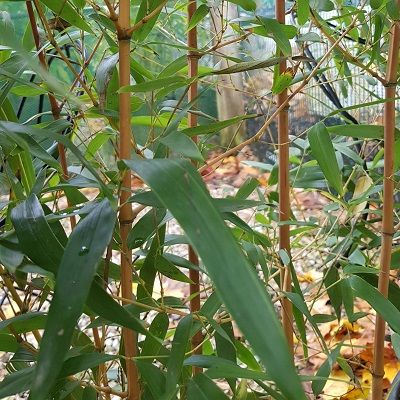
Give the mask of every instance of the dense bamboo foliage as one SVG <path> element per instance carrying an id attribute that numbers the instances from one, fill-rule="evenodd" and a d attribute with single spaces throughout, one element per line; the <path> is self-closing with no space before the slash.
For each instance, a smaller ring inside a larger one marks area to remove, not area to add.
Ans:
<path id="1" fill-rule="evenodd" d="M 400 30 L 400 1 L 360 1 L 326 0 L 304 1 L 223 0 L 210 3 L 197 0 L 57 0 L 0 1 L 0 361 L 5 367 L 0 380 L 0 398 L 61 399 L 199 400 L 306 399 L 397 399 L 400 391 L 400 292 L 397 273 L 400 266 L 398 199 L 400 152 L 398 93 Z"/>

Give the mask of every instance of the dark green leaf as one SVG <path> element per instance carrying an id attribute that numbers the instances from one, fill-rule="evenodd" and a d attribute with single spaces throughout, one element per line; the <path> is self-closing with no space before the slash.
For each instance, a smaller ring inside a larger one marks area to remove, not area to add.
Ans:
<path id="1" fill-rule="evenodd" d="M 83 17 L 80 16 L 71 5 L 67 2 L 61 2 L 58 0 L 41 0 L 42 4 L 43 3 L 55 13 L 55 14 L 71 24 L 72 25 L 77 27 L 89 33 L 93 33 L 90 27 Z"/>
<path id="2" fill-rule="evenodd" d="M 257 6 L 256 2 L 252 0 L 228 0 L 228 2 L 238 5 L 247 11 L 255 11 Z"/>
<path id="3" fill-rule="evenodd" d="M 312 154 L 316 159 L 328 182 L 339 194 L 343 194 L 342 178 L 330 136 L 327 129 L 323 123 L 319 122 L 310 129 L 308 136 Z"/>
<path id="4" fill-rule="evenodd" d="M 192 30 L 196 25 L 208 15 L 209 11 L 209 7 L 205 4 L 200 4 L 193 15 L 189 22 L 187 30 L 188 31 Z"/>
<path id="5" fill-rule="evenodd" d="M 31 391 L 31 397 L 35 400 L 44 400 L 54 383 L 61 368 L 60 360 L 63 360 L 68 350 L 75 325 L 82 310 L 90 289 L 100 259 L 111 238 L 114 229 L 116 214 L 112 209 L 108 200 L 103 200 L 75 228 L 70 237 L 62 258 L 57 276 L 54 295 L 51 304 L 45 331 L 41 344 L 36 372 Z"/>
<path id="6" fill-rule="evenodd" d="M 396 333 L 400 333 L 400 311 L 387 299 L 374 287 L 358 276 L 351 276 L 349 279 L 350 284 L 354 290 L 354 294 L 359 297 L 367 301 L 382 317 L 392 328 Z"/>
<path id="7" fill-rule="evenodd" d="M 166 395 L 169 395 L 175 391 L 181 374 L 185 355 L 189 342 L 191 329 L 192 325 L 192 315 L 188 315 L 181 320 L 177 326 L 172 344 L 171 353 L 167 363 L 166 386 L 165 391 Z"/>
<path id="8" fill-rule="evenodd" d="M 161 138 L 160 141 L 174 152 L 176 152 L 184 156 L 194 160 L 200 161 L 204 161 L 203 157 L 196 144 L 193 140 L 184 134 L 180 132 L 173 132 L 168 135 Z"/>
<path id="9" fill-rule="evenodd" d="M 169 209 L 185 231 L 195 249 L 201 258 L 221 298 L 257 354 L 266 366 L 271 377 L 287 397 L 303 400 L 305 396 L 292 362 L 282 330 L 271 301 L 253 269 L 249 265 L 240 248 L 222 219 L 221 215 L 214 206 L 201 178 L 190 162 L 186 161 L 156 159 L 147 161 L 125 161 L 127 165 L 146 181 L 165 206 Z M 292 385 L 286 385 L 289 379 Z M 268 339 L 264 336 L 268 331 Z"/>
<path id="10" fill-rule="evenodd" d="M 321 365 L 316 374 L 317 377 L 326 378 L 322 380 L 314 380 L 312 383 L 312 389 L 315 396 L 318 396 L 323 390 L 326 384 L 326 381 L 332 369 L 333 365 L 340 353 L 341 343 L 335 347 L 329 355 L 327 360 Z"/>
<path id="11" fill-rule="evenodd" d="M 297 13 L 298 21 L 300 25 L 304 25 L 307 21 L 308 23 L 309 15 L 309 1 L 307 0 L 297 0 Z"/>
<path id="12" fill-rule="evenodd" d="M 204 374 L 197 374 L 190 380 L 188 384 L 188 388 L 187 399 L 190 400 L 227 400 L 229 399 L 219 387 L 209 378 Z"/>

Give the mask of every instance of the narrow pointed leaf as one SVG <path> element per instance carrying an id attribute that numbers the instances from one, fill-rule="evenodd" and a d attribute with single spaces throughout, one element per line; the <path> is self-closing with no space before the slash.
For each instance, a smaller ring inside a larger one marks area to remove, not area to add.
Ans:
<path id="1" fill-rule="evenodd" d="M 356 296 L 361 298 L 365 300 L 374 308 L 376 312 L 380 314 L 383 318 L 391 327 L 396 333 L 400 333 L 400 311 L 374 287 L 358 276 L 354 275 L 349 278 L 350 285 L 353 289 Z"/>
<path id="2" fill-rule="evenodd" d="M 116 214 L 112 209 L 108 200 L 103 200 L 91 213 L 77 225 L 70 237 L 62 258 L 57 277 L 54 295 L 49 311 L 45 332 L 41 342 L 41 346 L 38 359 L 38 363 L 30 397 L 34 400 L 44 400 L 58 376 L 62 365 L 59 360 L 63 360 L 68 350 L 75 325 L 81 313 L 92 283 L 98 263 L 111 238 L 115 223 Z"/>
<path id="3" fill-rule="evenodd" d="M 191 329 L 192 325 L 192 315 L 188 315 L 181 320 L 178 325 L 176 329 L 172 345 L 171 354 L 167 364 L 166 385 L 165 391 L 167 395 L 172 392 L 175 388 L 179 380 L 182 370 L 185 355 L 187 347 L 189 342 Z"/>
<path id="4" fill-rule="evenodd" d="M 328 182 L 339 194 L 343 194 L 342 178 L 331 139 L 328 130 L 322 122 L 319 122 L 311 128 L 308 137 L 312 154 L 316 159 L 324 175 Z"/>
<path id="5" fill-rule="evenodd" d="M 227 400 L 229 399 L 225 393 L 209 378 L 204 374 L 198 374 L 191 379 L 188 384 L 187 400 L 207 400 L 211 399 L 216 400 Z"/>
<path id="6" fill-rule="evenodd" d="M 304 400 L 305 395 L 294 367 L 282 329 L 275 313 L 274 307 L 264 288 L 226 225 L 208 193 L 200 176 L 190 162 L 182 160 L 158 160 L 145 161 L 137 160 L 124 161 L 132 169 L 148 184 L 159 199 L 178 221 L 186 233 L 191 243 L 201 258 L 216 288 L 218 294 L 259 357 L 267 368 L 268 372 L 279 388 L 288 398 Z M 268 331 L 268 338 L 264 333 Z"/>

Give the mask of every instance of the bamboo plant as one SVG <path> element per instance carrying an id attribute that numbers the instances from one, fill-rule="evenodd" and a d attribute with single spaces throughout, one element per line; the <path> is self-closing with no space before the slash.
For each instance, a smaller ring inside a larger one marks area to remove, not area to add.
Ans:
<path id="1" fill-rule="evenodd" d="M 211 11 L 209 3 L 190 1 L 132 1 L 34 0 L 1 3 L 0 34 L 0 350 L 7 369 L 0 383 L 0 399 L 28 393 L 32 400 L 131 399 L 297 399 L 330 395 L 327 383 L 340 369 L 352 379 L 348 389 L 353 394 L 355 373 L 341 353 L 341 339 L 327 341 L 320 324 L 368 321 L 369 316 L 357 310 L 356 296 L 367 301 L 377 314 L 372 400 L 383 399 L 382 383 L 385 322 L 392 326 L 392 347 L 400 353 L 400 290 L 386 278 L 399 256 L 392 235 L 399 218 L 393 211 L 399 163 L 395 105 L 400 32 L 396 2 L 370 2 L 353 6 L 341 1 L 310 2 L 298 0 L 285 10 L 285 1 L 275 1 L 276 18 L 265 17 L 265 7 L 252 0 L 225 0 Z M 293 110 L 306 99 L 312 101 L 317 87 L 330 94 L 323 101 L 328 111 L 295 135 L 288 122 L 289 104 Z M 213 114 L 211 99 L 222 83 L 246 97 L 247 112 L 224 120 Z M 266 147 L 278 121 L 278 159 L 243 160 L 240 151 L 261 141 Z M 380 202 L 382 148 L 370 159 L 359 142 L 372 140 L 377 148 L 384 137 L 385 153 L 382 246 L 379 235 L 381 215 L 368 206 Z M 336 100 L 351 94 L 350 85 L 357 87 L 360 75 L 376 86 L 366 101 L 343 109 Z M 248 138 L 214 154 L 221 131 L 247 121 Z M 299 189 L 329 203 L 311 214 L 291 205 Z M 215 173 L 214 187 L 228 178 L 241 187 L 214 199 L 204 181 Z M 363 112 L 385 105 L 385 128 L 365 118 Z M 321 275 L 300 279 L 311 256 Z M 326 359 L 311 378 L 309 369 L 316 351 Z M 269 174 L 242 180 L 249 164 Z M 227 1 L 240 10 L 235 20 L 226 19 Z M 269 54 L 254 51 L 258 43 L 268 43 L 275 45 Z M 231 161 L 240 166 L 239 176 L 226 176 Z M 375 267 L 377 251 L 382 250 L 379 283 Z M 15 22 L 14 13 L 21 5 L 24 18 Z M 316 46 L 324 48 L 319 57 L 311 56 Z M 189 260 L 179 252 L 189 244 Z M 385 98 L 378 97 L 380 84 L 385 85 Z M 360 124 L 350 124 L 359 110 Z M 210 29 L 216 17 L 222 27 Z M 281 315 L 275 311 L 278 301 L 283 305 Z M 241 52 L 228 53 L 233 43 Z M 323 314 L 315 309 L 323 301 Z"/>
<path id="2" fill-rule="evenodd" d="M 289 105 L 287 87 L 277 95 L 277 107 L 281 109 L 277 115 L 278 127 L 279 170 L 279 220 L 281 224 L 279 227 L 279 249 L 285 251 L 290 257 L 290 227 L 287 223 L 290 219 L 290 201 L 289 164 Z M 283 327 L 288 344 L 289 349 L 293 349 L 293 325 L 292 304 L 287 298 L 283 298 L 281 302 L 282 306 L 281 318 Z M 287 292 L 291 290 L 291 275 L 290 266 L 282 264 L 280 277 L 281 287 L 281 291 Z M 276 0 L 276 17 L 278 22 L 285 24 L 286 9 L 284 0 Z M 278 69 L 279 75 L 284 75 L 287 71 L 287 64 L 285 60 L 278 63 Z M 278 56 L 283 55 L 279 51 Z"/>
<path id="3" fill-rule="evenodd" d="M 383 195 L 382 242 L 380 260 L 380 269 L 378 287 L 379 291 L 387 298 L 389 288 L 392 250 L 394 230 L 394 219 L 393 215 L 394 199 L 394 182 L 393 178 L 395 170 L 394 168 L 395 144 L 396 112 L 395 98 L 398 79 L 398 72 L 400 41 L 400 21 L 394 20 L 390 32 L 390 42 L 388 54 L 385 88 L 384 123 L 384 152 Z M 372 392 L 372 400 L 377 400 L 383 398 L 384 356 L 384 346 L 386 325 L 385 320 L 382 315 L 377 314 L 375 327 L 373 371 Z M 400 2 L 397 2 L 398 11 L 400 9 Z"/>

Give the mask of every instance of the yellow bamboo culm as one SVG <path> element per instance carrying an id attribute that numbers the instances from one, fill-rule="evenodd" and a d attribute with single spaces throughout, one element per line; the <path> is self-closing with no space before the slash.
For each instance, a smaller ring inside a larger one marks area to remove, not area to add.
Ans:
<path id="1" fill-rule="evenodd" d="M 198 75 L 198 63 L 199 57 L 196 51 L 197 47 L 197 28 L 194 27 L 188 31 L 187 42 L 189 48 L 188 57 L 188 77 L 191 78 Z M 190 293 L 191 297 L 190 304 L 190 309 L 192 313 L 198 312 L 200 309 L 200 276 L 198 271 L 190 270 L 189 272 L 189 276 L 192 282 L 190 285 Z M 195 354 L 201 354 L 202 352 L 201 344 L 202 340 L 201 330 L 192 337 L 192 349 L 195 349 Z M 198 85 L 196 80 L 189 86 L 188 95 L 188 101 L 189 103 L 196 99 L 198 92 Z M 189 0 L 187 11 L 188 19 L 189 23 L 197 9 L 196 0 Z M 198 266 L 199 262 L 197 255 L 192 247 L 189 245 L 189 261 Z M 188 116 L 188 126 L 193 127 L 197 126 L 197 115 L 189 111 Z M 195 366 L 193 369 L 194 374 L 201 372 L 201 368 Z M 197 137 L 191 138 L 197 143 Z"/>
<path id="2" fill-rule="evenodd" d="M 120 197 L 120 210 L 119 217 L 121 241 L 121 287 L 122 297 L 128 299 L 133 299 L 132 282 L 132 250 L 128 248 L 127 240 L 129 232 L 132 228 L 133 216 L 132 206 L 128 201 L 131 194 L 131 174 L 130 170 L 125 170 L 122 179 Z M 129 33 L 130 23 L 130 0 L 120 0 L 119 6 L 118 27 L 119 61 L 119 87 L 130 85 L 130 46 L 131 34 Z M 137 368 L 132 358 L 137 355 L 137 342 L 136 333 L 129 329 L 124 328 L 123 333 L 126 361 L 126 365 L 128 400 L 140 400 L 140 389 Z M 131 130 L 131 104 L 130 93 L 119 93 L 119 127 L 120 131 L 119 140 L 119 159 L 131 159 L 132 144 L 133 138 Z"/>
<path id="3" fill-rule="evenodd" d="M 289 131 L 288 112 L 289 104 L 278 113 L 278 133 L 279 155 L 279 221 L 284 222 L 290 220 L 290 197 L 289 174 Z M 282 306 L 282 325 L 288 344 L 290 351 L 293 352 L 293 316 L 291 303 L 287 298 L 283 298 L 281 302 Z M 286 251 L 290 256 L 290 228 L 288 224 L 279 225 L 279 249 Z M 281 290 L 287 292 L 291 290 L 291 276 L 289 266 L 284 266 L 281 270 L 280 278 L 281 282 Z M 279 23 L 285 23 L 285 0 L 276 0 L 276 17 Z M 287 88 L 277 95 L 277 108 L 286 103 L 288 97 Z M 279 65 L 279 73 L 281 74 L 285 72 L 287 66 L 286 61 L 282 61 Z"/>
<path id="4" fill-rule="evenodd" d="M 395 114 L 395 103 L 399 57 L 400 35 L 400 21 L 394 21 L 390 31 L 391 36 L 387 63 L 384 114 L 384 176 L 383 199 L 382 240 L 380 263 L 380 270 L 378 286 L 379 291 L 386 297 L 388 296 L 389 278 L 394 228 L 393 212 L 394 196 L 394 183 L 393 179 L 394 169 Z M 377 314 L 375 327 L 374 350 L 374 356 L 372 372 L 372 400 L 383 400 L 384 353 L 385 323 L 383 317 Z M 400 0 L 399 0 L 396 5 L 400 10 Z"/>

